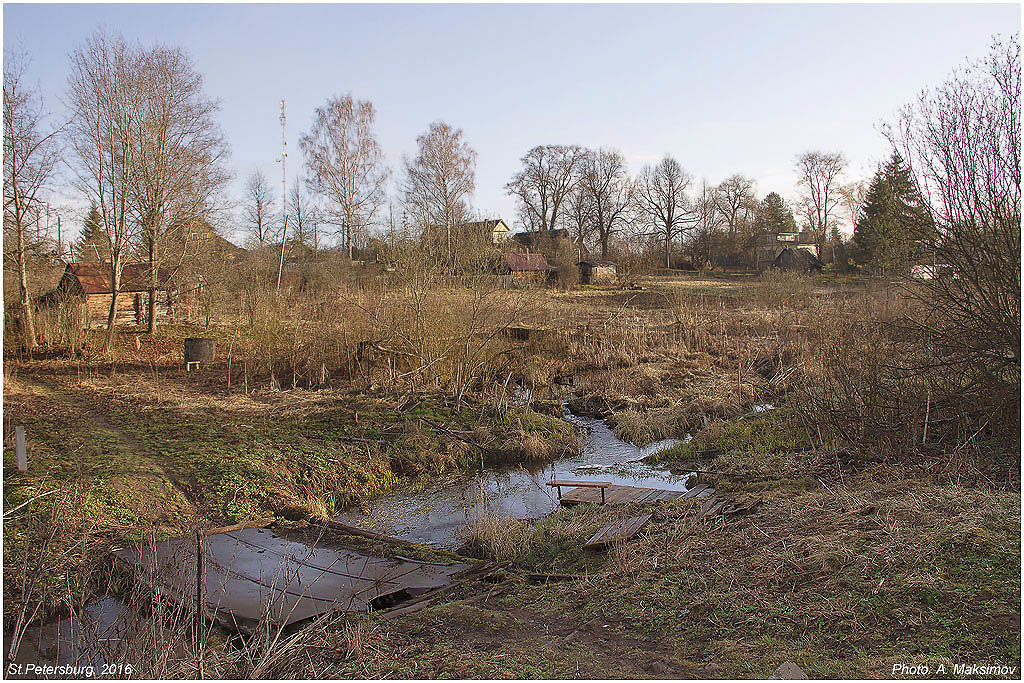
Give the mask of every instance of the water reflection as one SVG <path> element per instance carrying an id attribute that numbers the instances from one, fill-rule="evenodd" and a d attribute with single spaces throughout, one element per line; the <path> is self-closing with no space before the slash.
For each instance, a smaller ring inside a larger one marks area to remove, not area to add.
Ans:
<path id="1" fill-rule="evenodd" d="M 586 430 L 585 446 L 578 456 L 560 459 L 532 469 L 522 467 L 486 470 L 474 474 L 452 477 L 430 484 L 420 490 L 406 489 L 393 492 L 375 500 L 369 513 L 353 510 L 340 515 L 340 521 L 412 541 L 453 548 L 461 544 L 460 531 L 482 512 L 495 513 L 519 519 L 534 519 L 548 514 L 558 506 L 557 492 L 544 483 L 553 479 L 597 479 L 615 484 L 685 491 L 688 475 L 675 475 L 665 469 L 640 462 L 643 457 L 675 444 L 678 440 L 664 440 L 641 448 L 619 439 L 602 420 L 567 413 L 566 419 Z"/>

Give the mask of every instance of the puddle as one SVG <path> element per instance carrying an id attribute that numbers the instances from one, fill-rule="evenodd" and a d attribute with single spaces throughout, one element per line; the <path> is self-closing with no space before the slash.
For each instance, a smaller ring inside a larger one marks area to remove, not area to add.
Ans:
<path id="1" fill-rule="evenodd" d="M 553 479 L 597 479 L 623 485 L 684 491 L 690 474 L 676 475 L 665 469 L 640 462 L 645 457 L 677 443 L 674 439 L 660 441 L 641 448 L 617 438 L 605 421 L 566 412 L 565 418 L 586 431 L 584 447 L 578 456 L 559 459 L 533 468 L 499 468 L 480 471 L 470 475 L 453 476 L 418 489 L 410 488 L 391 492 L 374 500 L 369 514 L 356 510 L 347 511 L 338 517 L 339 521 L 411 541 L 452 549 L 461 545 L 460 531 L 484 512 L 521 519 L 535 519 L 547 515 L 558 507 L 557 491 L 544 483 Z"/>
<path id="2" fill-rule="evenodd" d="M 28 627 L 9 671 L 12 678 L 33 678 L 48 677 L 46 671 L 37 668 L 48 666 L 63 666 L 61 677 L 86 679 L 118 673 L 109 669 L 109 662 L 116 662 L 123 656 L 127 643 L 137 635 L 141 616 L 114 597 L 108 596 L 90 602 L 78 613 L 70 617 L 59 618 L 38 626 Z M 5 634 L 5 651 L 10 651 L 10 637 Z"/>

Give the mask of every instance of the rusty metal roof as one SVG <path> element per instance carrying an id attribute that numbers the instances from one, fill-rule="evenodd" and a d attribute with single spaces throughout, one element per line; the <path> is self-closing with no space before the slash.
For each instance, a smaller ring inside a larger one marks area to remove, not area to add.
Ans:
<path id="1" fill-rule="evenodd" d="M 208 612 L 224 624 L 240 630 L 250 631 L 264 619 L 276 626 L 284 626 L 334 611 L 366 611 L 391 598 L 396 601 L 448 584 L 454 575 L 469 568 L 468 564 L 423 562 L 396 556 L 389 557 L 375 556 L 353 547 L 303 542 L 275 530 L 250 528 L 213 534 L 203 539 L 203 601 Z M 115 551 L 117 557 L 139 568 L 148 584 L 174 600 L 194 602 L 196 593 L 196 540 L 192 538 L 175 538 L 148 545 L 141 550 L 127 549 Z"/>
<path id="2" fill-rule="evenodd" d="M 510 271 L 515 272 L 540 271 L 549 271 L 550 267 L 543 254 L 537 253 L 522 254 L 521 253 L 507 253 L 503 255 L 505 264 Z"/>
<path id="3" fill-rule="evenodd" d="M 110 263 L 69 263 L 66 268 L 65 277 L 71 276 L 76 280 L 85 294 L 113 293 Z M 120 287 L 119 292 L 134 292 L 147 291 L 149 287 L 149 265 L 144 263 L 126 264 L 122 270 Z M 162 291 L 170 288 L 170 276 L 168 270 L 160 268 L 158 272 L 158 280 L 157 289 Z"/>

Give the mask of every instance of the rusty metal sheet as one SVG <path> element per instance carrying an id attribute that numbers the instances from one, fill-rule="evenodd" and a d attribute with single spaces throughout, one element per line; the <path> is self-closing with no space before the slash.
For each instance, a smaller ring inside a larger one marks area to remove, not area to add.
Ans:
<path id="1" fill-rule="evenodd" d="M 355 548 L 309 544 L 268 529 L 240 529 L 203 537 L 203 597 L 205 609 L 223 621 L 246 630 L 265 618 L 275 625 L 285 626 L 331 611 L 367 611 L 374 599 L 399 593 L 414 595 L 449 583 L 453 575 L 469 567 L 465 564 L 424 563 L 406 558 L 373 556 Z M 194 602 L 196 587 L 196 542 L 194 538 L 178 538 L 159 542 L 139 550 L 125 549 L 114 552 L 119 558 L 140 568 L 146 581 L 173 599 Z"/>

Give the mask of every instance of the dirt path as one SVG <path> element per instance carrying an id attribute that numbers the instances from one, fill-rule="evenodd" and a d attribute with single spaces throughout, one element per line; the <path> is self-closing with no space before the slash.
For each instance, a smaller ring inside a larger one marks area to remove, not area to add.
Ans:
<path id="1" fill-rule="evenodd" d="M 87 430 L 85 438 L 106 445 L 112 445 L 117 452 L 128 454 L 137 461 L 139 466 L 133 467 L 127 461 L 119 474 L 126 476 L 137 476 L 152 477 L 168 482 L 189 504 L 191 515 L 200 515 L 200 509 L 191 493 L 165 457 L 154 452 L 118 426 L 99 406 L 94 395 L 83 396 L 71 388 L 56 386 L 39 378 L 23 375 L 19 379 L 19 383 L 28 386 L 60 406 L 59 410 L 73 422 L 75 429 L 83 428 Z"/>

